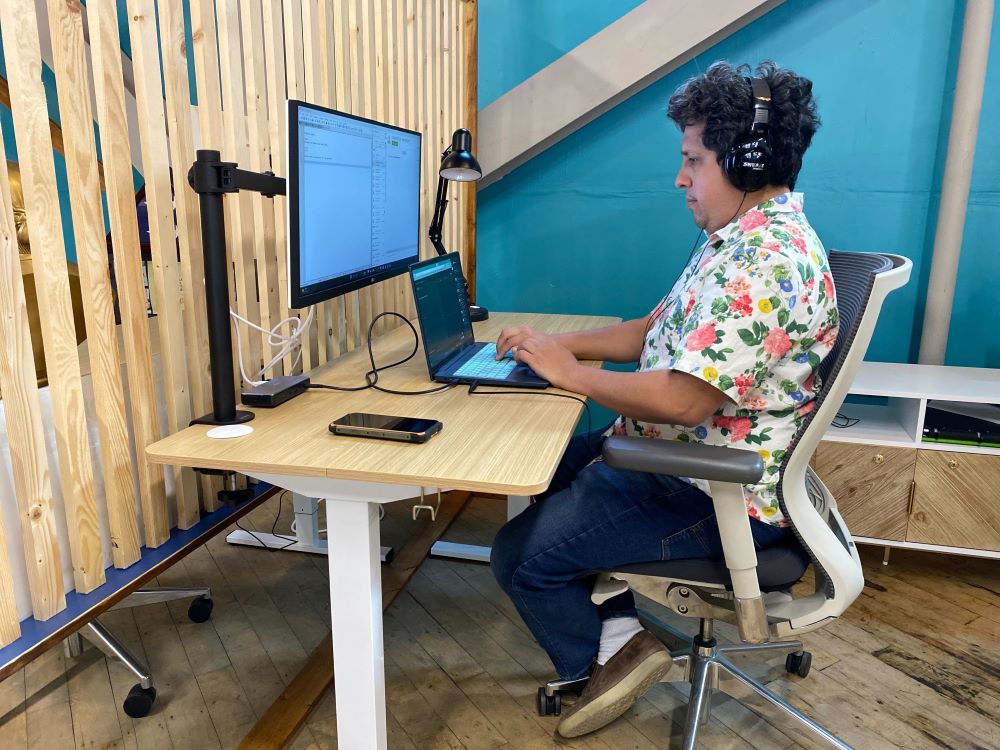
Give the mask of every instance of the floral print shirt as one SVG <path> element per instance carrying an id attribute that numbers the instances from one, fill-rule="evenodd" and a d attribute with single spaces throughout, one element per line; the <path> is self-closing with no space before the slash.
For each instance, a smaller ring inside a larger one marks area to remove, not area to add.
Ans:
<path id="1" fill-rule="evenodd" d="M 750 516 L 777 526 L 788 526 L 778 504 L 776 488 L 781 464 L 791 440 L 807 414 L 815 407 L 819 364 L 833 346 L 837 334 L 838 320 L 834 286 L 825 251 L 802 211 L 803 194 L 785 193 L 762 203 L 713 234 L 687 266 L 667 296 L 654 308 L 639 365 L 640 371 L 666 369 L 682 371 L 703 379 L 730 397 L 712 417 L 696 427 L 648 423 L 620 416 L 613 428 L 614 433 L 755 449 L 764 459 L 765 471 L 760 483 L 744 486 L 746 507 Z M 690 480 L 708 494 L 706 480 Z"/>

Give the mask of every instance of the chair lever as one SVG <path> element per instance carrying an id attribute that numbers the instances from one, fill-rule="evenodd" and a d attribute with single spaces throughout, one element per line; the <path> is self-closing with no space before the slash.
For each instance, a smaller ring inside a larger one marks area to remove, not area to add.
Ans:
<path id="1" fill-rule="evenodd" d="M 598 605 L 617 595 L 624 593 L 630 588 L 626 581 L 616 578 L 612 575 L 607 573 L 599 573 L 592 591 L 591 598 L 593 603 Z"/>

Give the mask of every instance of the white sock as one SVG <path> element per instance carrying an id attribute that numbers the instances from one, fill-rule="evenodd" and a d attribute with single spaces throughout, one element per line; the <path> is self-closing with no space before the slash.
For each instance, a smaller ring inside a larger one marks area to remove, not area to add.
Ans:
<path id="1" fill-rule="evenodd" d="M 602 629 L 597 660 L 598 664 L 603 666 L 635 635 L 643 629 L 637 617 L 618 617 L 602 621 Z"/>

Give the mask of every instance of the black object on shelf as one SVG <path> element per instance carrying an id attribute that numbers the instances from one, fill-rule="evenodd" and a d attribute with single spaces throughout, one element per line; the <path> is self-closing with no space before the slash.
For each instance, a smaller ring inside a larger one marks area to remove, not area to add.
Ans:
<path id="1" fill-rule="evenodd" d="M 438 254 L 442 256 L 448 254 L 441 240 L 443 218 L 447 204 L 447 189 L 449 181 L 470 182 L 479 180 L 482 176 L 482 169 L 472 152 L 472 135 L 467 129 L 461 128 L 454 132 L 451 145 L 443 152 L 439 173 L 434 215 L 429 230 L 429 237 Z M 475 322 L 487 320 L 490 314 L 485 307 L 469 304 L 470 319 Z M 469 293 L 468 281 L 466 279 L 466 292 Z"/>
<path id="2" fill-rule="evenodd" d="M 286 194 L 286 181 L 270 172 L 258 173 L 239 169 L 235 163 L 221 161 L 219 150 L 197 150 L 195 161 L 188 174 L 188 183 L 199 194 L 204 262 L 213 408 L 213 413 L 192 420 L 191 424 L 228 425 L 251 421 L 255 416 L 252 412 L 236 410 L 236 397 L 234 381 L 232 339 L 230 325 L 228 279 L 223 206 L 223 194 L 251 190 L 267 197 Z"/>
<path id="3" fill-rule="evenodd" d="M 926 408 L 923 430 L 924 441 L 987 446 L 997 446 L 1000 442 L 1000 424 L 988 418 L 981 418 L 948 408 L 947 404 L 936 404 L 932 400 Z"/>

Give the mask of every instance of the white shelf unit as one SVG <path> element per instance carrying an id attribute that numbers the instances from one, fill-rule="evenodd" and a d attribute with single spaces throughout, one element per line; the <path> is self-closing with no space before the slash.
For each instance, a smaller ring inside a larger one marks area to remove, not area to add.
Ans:
<path id="1" fill-rule="evenodd" d="M 862 362 L 850 391 L 851 395 L 883 397 L 888 399 L 887 405 L 845 403 L 839 413 L 858 423 L 844 428 L 831 427 L 823 438 L 829 441 L 978 454 L 1000 455 L 1000 448 L 930 442 L 922 441 L 922 434 L 928 401 L 949 401 L 969 403 L 1000 403 L 1000 370 L 979 368 L 871 362 Z"/>

